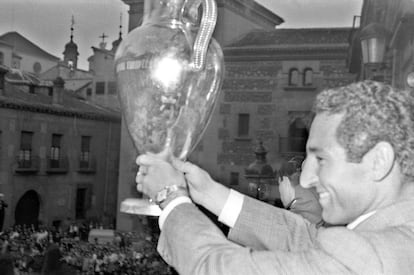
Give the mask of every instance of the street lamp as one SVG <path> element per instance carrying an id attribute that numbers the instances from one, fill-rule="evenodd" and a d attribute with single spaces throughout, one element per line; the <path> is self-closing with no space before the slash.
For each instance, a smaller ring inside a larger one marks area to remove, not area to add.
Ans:
<path id="1" fill-rule="evenodd" d="M 273 169 L 266 161 L 266 156 L 267 152 L 263 145 L 264 144 L 260 141 L 254 152 L 256 156 L 255 161 L 250 164 L 245 170 L 245 177 L 248 183 L 249 195 L 263 201 L 268 201 L 270 198 L 270 196 L 272 185 L 275 185 L 275 177 Z"/>
<path id="2" fill-rule="evenodd" d="M 379 72 L 385 69 L 384 62 L 384 58 L 386 50 L 386 45 L 389 34 L 388 30 L 380 23 L 370 23 L 361 30 L 360 35 L 361 46 L 362 50 L 362 54 L 365 76 L 365 78 L 370 79 L 384 81 L 384 72 Z"/>

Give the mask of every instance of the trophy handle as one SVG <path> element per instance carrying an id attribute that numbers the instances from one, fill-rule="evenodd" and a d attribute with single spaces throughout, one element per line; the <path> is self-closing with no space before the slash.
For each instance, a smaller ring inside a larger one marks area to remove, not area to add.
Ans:
<path id="1" fill-rule="evenodd" d="M 195 71 L 199 71 L 204 68 L 208 47 L 213 33 L 215 28 L 217 17 L 217 6 L 214 0 L 202 0 L 203 14 L 201 20 L 200 27 L 195 40 L 193 48 L 192 66 Z M 196 1 L 196 5 L 198 6 L 200 1 Z"/>

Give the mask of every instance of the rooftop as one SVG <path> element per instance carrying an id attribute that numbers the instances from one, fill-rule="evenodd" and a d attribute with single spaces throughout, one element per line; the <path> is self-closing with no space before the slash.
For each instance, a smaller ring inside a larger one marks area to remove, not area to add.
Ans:
<path id="1" fill-rule="evenodd" d="M 49 59 L 53 61 L 57 61 L 61 60 L 57 57 L 47 52 L 26 38 L 22 35 L 15 31 L 11 31 L 13 32 L 8 32 L 0 36 L 0 41 L 2 41 L 14 47 L 17 52 L 22 53 L 23 53 L 35 56 L 41 56 L 45 58 Z"/>
<path id="2" fill-rule="evenodd" d="M 0 95 L 0 108 L 4 108 L 25 110 L 34 112 L 47 113 L 62 116 L 72 116 L 86 119 L 112 121 L 120 121 L 121 117 L 120 113 L 85 100 L 79 99 L 76 94 L 68 91 L 63 91 L 61 104 L 57 105 L 53 103 L 53 97 L 40 92 L 30 93 L 26 91 L 20 86 L 10 84 L 6 80 L 6 85 L 2 95 Z"/>
<path id="3" fill-rule="evenodd" d="M 325 45 L 344 44 L 348 44 L 348 38 L 352 28 L 309 28 L 307 29 L 276 29 L 271 31 L 255 30 L 246 34 L 239 39 L 230 44 L 228 47 L 277 47 L 291 45 L 303 46 L 306 45 Z"/>

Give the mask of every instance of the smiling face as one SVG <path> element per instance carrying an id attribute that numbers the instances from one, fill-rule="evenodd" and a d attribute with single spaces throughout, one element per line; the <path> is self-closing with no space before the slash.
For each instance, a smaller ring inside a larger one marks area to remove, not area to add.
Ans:
<path id="1" fill-rule="evenodd" d="M 301 185 L 306 188 L 315 187 L 319 195 L 319 201 L 323 209 L 322 216 L 325 221 L 332 224 L 348 224 L 360 216 L 375 209 L 372 209 L 376 194 L 376 187 L 374 183 L 371 179 L 371 165 L 364 159 L 359 163 L 352 163 L 347 160 L 346 151 L 337 141 L 336 134 L 336 130 L 344 114 L 339 114 L 329 115 L 325 113 L 319 113 L 315 118 L 312 124 L 307 144 L 307 156 L 304 163 L 300 179 Z"/>

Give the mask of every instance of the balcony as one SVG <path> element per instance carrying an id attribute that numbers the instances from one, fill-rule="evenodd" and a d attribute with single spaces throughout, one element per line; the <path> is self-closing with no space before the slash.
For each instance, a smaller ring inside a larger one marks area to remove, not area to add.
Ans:
<path id="1" fill-rule="evenodd" d="M 78 164 L 78 172 L 81 173 L 96 173 L 96 159 L 92 157 L 87 157 L 89 158 L 80 158 Z"/>
<path id="2" fill-rule="evenodd" d="M 283 154 L 284 155 L 304 155 L 306 151 L 306 143 L 307 139 L 306 138 L 298 137 L 279 137 L 279 152 Z"/>
<path id="3" fill-rule="evenodd" d="M 47 160 L 46 172 L 51 174 L 54 173 L 67 173 L 69 169 L 69 162 L 67 157 L 65 156 L 57 158 L 52 158 L 49 156 L 48 155 L 46 162 Z"/>
<path id="4" fill-rule="evenodd" d="M 40 159 L 38 156 L 28 155 L 24 156 L 20 155 L 16 157 L 16 165 L 15 172 L 18 173 L 36 173 L 39 171 L 40 163 Z"/>

